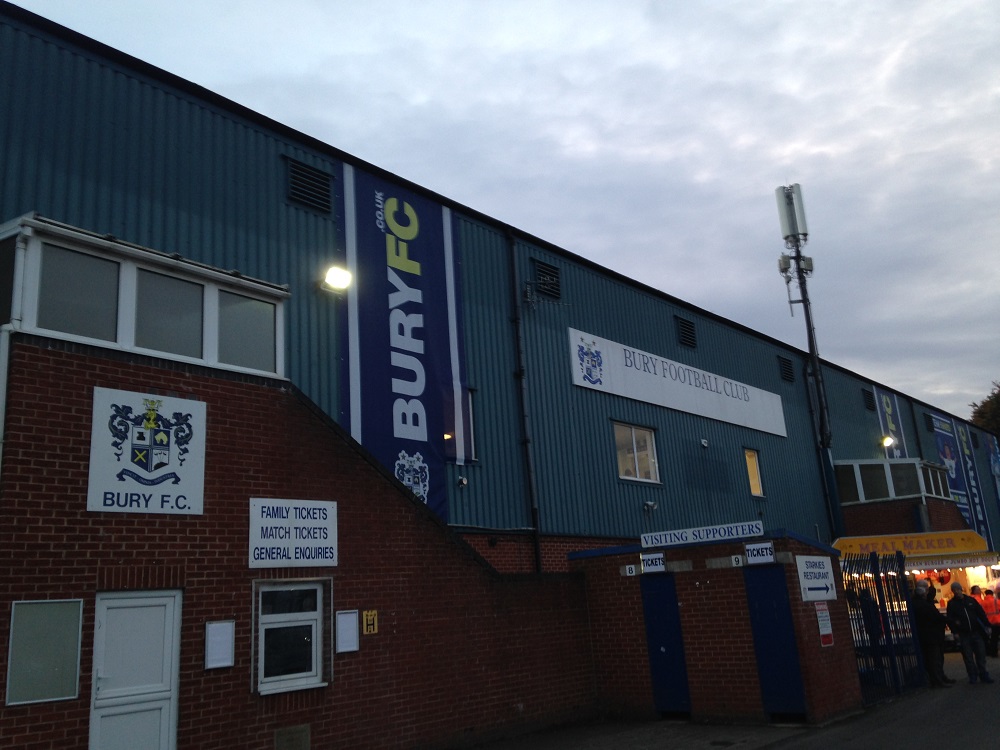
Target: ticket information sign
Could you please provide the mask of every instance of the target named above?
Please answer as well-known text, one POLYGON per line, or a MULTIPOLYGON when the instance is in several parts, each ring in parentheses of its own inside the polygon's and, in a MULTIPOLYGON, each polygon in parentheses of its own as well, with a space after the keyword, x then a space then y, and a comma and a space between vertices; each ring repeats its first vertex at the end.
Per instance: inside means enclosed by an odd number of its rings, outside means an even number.
POLYGON ((250 498, 249 568, 324 567, 337 565, 337 503, 332 501, 250 498))

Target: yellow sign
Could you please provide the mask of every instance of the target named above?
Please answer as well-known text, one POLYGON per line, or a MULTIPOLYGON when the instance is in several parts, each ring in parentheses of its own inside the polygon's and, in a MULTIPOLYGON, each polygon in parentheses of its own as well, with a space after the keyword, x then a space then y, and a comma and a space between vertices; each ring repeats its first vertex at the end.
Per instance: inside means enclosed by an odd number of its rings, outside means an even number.
POLYGON ((833 547, 846 554, 869 554, 873 552, 884 555, 902 552, 907 558, 929 556, 951 556, 977 552, 988 552, 988 546, 985 538, 970 530, 953 531, 898 535, 887 535, 840 538, 833 543, 833 547))
POLYGON ((363 612, 363 634, 368 635, 377 634, 378 630, 378 615, 377 610, 367 610, 363 612))

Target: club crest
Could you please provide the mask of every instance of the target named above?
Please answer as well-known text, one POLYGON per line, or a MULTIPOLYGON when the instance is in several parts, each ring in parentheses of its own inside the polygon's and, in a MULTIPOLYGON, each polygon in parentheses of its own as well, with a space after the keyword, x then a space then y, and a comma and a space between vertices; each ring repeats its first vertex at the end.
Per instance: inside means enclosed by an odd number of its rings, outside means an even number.
POLYGON ((577 347, 578 360, 582 377, 584 381, 593 385, 601 385, 603 376, 603 361, 601 351, 596 348, 596 342, 592 341, 588 342, 582 337, 577 347))
POLYGON ((170 480, 176 485, 181 479, 175 472, 167 470, 174 459, 179 467, 184 464, 189 444, 194 434, 190 414, 175 412, 170 418, 160 413, 163 401, 155 399, 143 398, 143 411, 136 412, 131 405, 112 403, 108 424, 116 461, 120 462, 127 450, 130 468, 123 469, 116 475, 120 482, 127 477, 147 486, 156 485, 170 480))
POLYGON ((411 456, 404 451, 400 451, 394 469, 395 477, 407 487, 424 503, 428 503, 429 485, 429 466, 423 459, 422 454, 418 452, 411 456))

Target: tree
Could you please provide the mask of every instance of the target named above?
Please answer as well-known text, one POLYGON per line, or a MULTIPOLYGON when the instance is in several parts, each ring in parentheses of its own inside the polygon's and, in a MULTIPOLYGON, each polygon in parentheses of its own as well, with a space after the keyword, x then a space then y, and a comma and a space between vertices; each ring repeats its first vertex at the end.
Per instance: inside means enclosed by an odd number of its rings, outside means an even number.
POLYGON ((994 380, 992 392, 981 401, 971 403, 972 413, 971 422, 975 425, 1000 437, 1000 382, 994 380))

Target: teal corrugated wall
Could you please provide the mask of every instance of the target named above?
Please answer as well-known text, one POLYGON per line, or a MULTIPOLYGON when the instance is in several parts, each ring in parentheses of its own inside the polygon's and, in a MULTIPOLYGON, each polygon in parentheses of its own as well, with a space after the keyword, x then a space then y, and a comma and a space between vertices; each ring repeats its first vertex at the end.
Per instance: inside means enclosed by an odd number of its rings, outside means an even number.
POLYGON ((323 408, 337 415, 338 399, 335 375, 338 361, 336 309, 339 302, 317 292, 315 285, 321 270, 344 252, 335 220, 287 203, 284 157, 290 157, 338 176, 342 169, 337 162, 222 109, 129 68, 46 38, 44 33, 0 23, 0 101, 10 116, 0 117, 0 151, 4 156, 0 179, 0 215, 4 220, 33 211, 61 222, 136 243, 290 287, 293 296, 286 306, 287 330, 296 332, 288 348, 288 375, 323 408))

